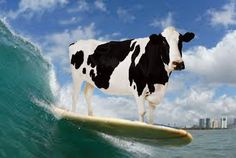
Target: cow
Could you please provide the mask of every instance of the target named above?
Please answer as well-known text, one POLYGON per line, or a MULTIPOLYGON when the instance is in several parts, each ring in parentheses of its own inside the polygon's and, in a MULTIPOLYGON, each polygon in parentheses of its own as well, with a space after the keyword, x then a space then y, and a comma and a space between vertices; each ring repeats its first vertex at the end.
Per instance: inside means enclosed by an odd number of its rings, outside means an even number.
POLYGON ((106 93, 114 95, 133 95, 137 104, 139 117, 139 121, 144 122, 145 109, 144 105, 146 100, 148 103, 148 123, 153 124, 153 114, 156 107, 161 101, 165 93, 170 75, 173 70, 183 70, 185 67, 182 57, 182 46, 183 42, 189 42, 195 37, 194 33, 190 32, 183 34, 178 33, 174 27, 168 27, 159 34, 153 34, 148 37, 144 38, 131 39, 120 41, 116 41, 104 42, 92 39, 86 40, 80 40, 75 43, 70 44, 69 49, 69 54, 70 58, 73 83, 72 104, 72 111, 76 111, 76 106, 81 87, 83 81, 86 81, 84 92, 85 99, 88 106, 88 115, 92 117, 93 113, 91 101, 95 87, 106 93))

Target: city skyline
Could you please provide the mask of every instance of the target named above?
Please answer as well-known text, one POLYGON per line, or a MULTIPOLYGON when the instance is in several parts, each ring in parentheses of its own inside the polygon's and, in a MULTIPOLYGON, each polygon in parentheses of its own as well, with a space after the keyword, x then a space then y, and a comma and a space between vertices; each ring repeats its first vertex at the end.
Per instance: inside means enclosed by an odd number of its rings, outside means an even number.
POLYGON ((223 129, 235 127, 234 128, 236 127, 236 118, 229 119, 229 122, 227 116, 221 116, 220 119, 210 118, 200 118, 199 120, 199 124, 197 125, 192 126, 195 128, 209 129, 213 128, 211 129, 223 129))

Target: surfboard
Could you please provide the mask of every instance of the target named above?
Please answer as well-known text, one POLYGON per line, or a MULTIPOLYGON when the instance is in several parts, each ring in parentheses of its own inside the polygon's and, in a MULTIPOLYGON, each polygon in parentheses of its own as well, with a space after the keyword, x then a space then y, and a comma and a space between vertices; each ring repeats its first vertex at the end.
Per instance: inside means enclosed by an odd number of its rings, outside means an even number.
POLYGON ((160 125, 153 125, 137 121, 133 121, 121 119, 102 117, 81 115, 77 113, 68 111, 57 107, 53 107, 53 112, 60 117, 60 118, 73 123, 77 125, 78 127, 104 133, 108 135, 119 137, 125 139, 132 141, 135 141, 154 146, 183 146, 189 144, 192 140, 192 135, 188 132, 184 130, 160 125))

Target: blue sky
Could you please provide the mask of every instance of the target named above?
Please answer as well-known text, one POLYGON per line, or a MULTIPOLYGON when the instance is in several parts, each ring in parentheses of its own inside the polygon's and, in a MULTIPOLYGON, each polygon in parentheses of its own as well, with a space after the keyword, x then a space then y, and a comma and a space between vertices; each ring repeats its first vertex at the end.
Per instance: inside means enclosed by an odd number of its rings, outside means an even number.
MULTIPOLYGON (((213 0, 204 1, 172 0, 109 0, 44 0, 37 1, 31 0, 0 0, 0 14, 2 19, 9 23, 14 31, 37 44, 45 55, 50 59, 55 68, 57 79, 61 88, 61 95, 69 95, 68 89, 71 85, 68 55, 68 44, 77 40, 82 39, 94 38, 101 40, 118 40, 127 38, 146 37, 153 33, 159 33, 167 26, 175 26, 180 32, 184 33, 190 31, 196 33, 196 38, 192 41, 184 46, 184 57, 186 64, 186 71, 173 73, 171 77, 169 88, 166 96, 156 113, 156 120, 161 123, 169 123, 167 118, 171 118, 173 122, 178 122, 181 124, 186 124, 186 122, 196 122, 199 117, 208 117, 217 118, 222 115, 226 115, 232 118, 236 115, 236 92, 235 88, 236 82, 236 67, 235 63, 236 57, 234 42, 236 39, 236 0, 217 1, 213 0)), ((113 101, 111 96, 106 96, 108 100, 112 100, 110 104, 118 104, 110 108, 117 112, 116 106, 120 106, 128 98, 115 98, 119 101, 113 101)), ((106 115, 128 118, 123 112, 118 113, 111 112, 106 115)), ((100 100, 104 99, 104 95, 100 93, 96 90, 97 99, 101 96, 100 100)), ((129 104, 134 104, 131 109, 136 107, 133 100, 129 98, 129 104)), ((98 113, 103 113, 102 108, 97 109, 98 113)), ((64 100, 65 104, 71 104, 64 100)))
MULTIPOLYGON (((138 0, 140 1, 131 0, 127 1, 123 0, 118 1, 114 0, 108 1, 101 1, 104 5, 104 9, 98 8, 94 3, 97 1, 65 0, 52 1, 52 4, 47 6, 40 5, 39 1, 35 5, 31 5, 27 2, 31 0, 13 1, 9 1, 1 0, 1 9, 3 17, 7 17, 11 13, 17 13, 13 19, 10 15, 9 19, 10 23, 17 32, 28 34, 38 40, 49 34, 60 32, 66 30, 74 29, 80 26, 86 26, 92 23, 95 23, 96 27, 99 31, 99 35, 102 36, 116 32, 120 34, 111 39, 139 37, 143 37, 153 33, 158 33, 162 31, 162 26, 151 25, 155 20, 158 21, 167 18, 169 14, 171 17, 171 24, 181 29, 186 30, 190 29, 198 34, 196 35, 202 40, 195 40, 193 44, 206 44, 211 47, 215 45, 218 40, 223 36, 226 31, 224 27, 220 26, 217 28, 210 27, 210 18, 209 10, 217 9, 221 9, 225 3, 221 1, 216 1, 210 0, 206 2, 183 1, 180 3, 173 0, 168 1, 162 0, 156 1, 152 1, 138 0), (23 1, 26 2, 25 6, 19 4, 23 1), (215 36, 210 39, 208 36, 210 34, 215 36)), ((231 29, 235 26, 229 25, 226 29, 231 29)))

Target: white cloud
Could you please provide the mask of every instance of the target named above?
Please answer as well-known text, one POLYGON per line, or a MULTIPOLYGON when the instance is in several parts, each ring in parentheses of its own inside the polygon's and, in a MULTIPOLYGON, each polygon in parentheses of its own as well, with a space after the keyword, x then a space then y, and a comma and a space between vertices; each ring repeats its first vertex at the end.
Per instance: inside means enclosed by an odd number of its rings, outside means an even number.
POLYGON ((7 3, 6 2, 6 0, 0 0, 0 5, 7 3))
POLYGON ((209 83, 226 84, 232 85, 236 85, 236 63, 235 65, 236 57, 236 52, 235 54, 236 47, 235 43, 236 39, 236 30, 228 33, 225 36, 215 47, 209 49, 203 46, 199 46, 192 49, 184 53, 184 57, 183 57, 186 65, 186 69, 191 72, 199 76, 209 83))
MULTIPOLYGON (((157 107, 155 111, 155 123, 169 125, 186 126, 191 126, 198 123, 199 118, 204 118, 209 117, 214 119, 218 119, 224 115, 228 116, 230 119, 235 117, 236 109, 236 97, 232 97, 225 95, 223 95, 216 99, 215 96, 214 90, 205 88, 201 88, 200 86, 196 86, 192 88, 182 92, 182 94, 174 100, 170 102, 167 98, 159 105, 157 107)), ((133 97, 109 96, 102 97, 98 95, 94 95, 92 101, 93 110, 95 116, 111 117, 115 118, 119 118, 133 120, 138 120, 138 112, 136 103, 133 97)), ((66 85, 60 89, 58 102, 55 105, 70 110, 72 103, 71 100, 71 85, 66 85)), ((77 112, 81 114, 87 114, 87 105, 84 99, 83 93, 81 94, 78 101, 77 108, 77 112)), ((146 117, 147 119, 148 114, 147 112, 146 117)))
POLYGON ((106 34, 103 36, 98 38, 98 40, 104 41, 108 41, 113 40, 118 38, 116 37, 118 37, 122 34, 118 32, 115 32, 110 34, 106 34))
POLYGON ((129 12, 129 10, 121 8, 118 8, 117 10, 117 14, 120 19, 126 23, 130 23, 132 22, 137 18, 129 12))
POLYGON ((174 93, 181 91, 185 88, 185 77, 184 75, 180 75, 179 76, 179 72, 175 72, 178 73, 178 75, 173 74, 175 73, 174 71, 169 79, 168 85, 167 92, 174 93))
POLYGON ((78 0, 77 2, 77 6, 74 7, 67 10, 69 13, 72 13, 84 11, 89 11, 90 9, 90 7, 88 3, 84 0, 78 0))
POLYGON ((201 118, 205 118, 207 117, 219 119, 218 118, 224 115, 228 116, 229 118, 233 118, 235 117, 236 109, 236 97, 232 97, 225 95, 223 95, 217 98, 215 98, 215 93, 214 89, 210 89, 202 88, 198 85, 193 86, 190 90, 186 90, 183 95, 178 96, 174 101, 169 101, 167 100, 161 104, 159 108, 157 108, 156 115, 156 119, 157 123, 158 121, 162 123, 167 124, 171 122, 174 123, 174 122, 181 126, 185 125, 189 125, 198 124, 198 119, 201 118))
POLYGON ((63 5, 67 3, 67 0, 37 0, 39 1, 31 0, 21 0, 19 4, 19 6, 20 10, 25 11, 28 9, 32 10, 33 11, 43 11, 41 10, 52 8, 58 5, 63 5))
POLYGON ((86 39, 95 38, 95 37, 97 34, 95 29, 95 25, 96 24, 92 23, 90 25, 83 27, 80 26, 73 30, 67 31, 69 30, 65 30, 65 31, 61 33, 57 33, 46 36, 44 45, 45 45, 46 48, 45 52, 47 52, 47 55, 51 58, 53 62, 59 62, 61 68, 66 71, 69 71, 69 65, 68 48, 70 43, 75 42, 81 39, 86 39))
POLYGON ((8 17, 11 18, 15 19, 16 18, 20 15, 23 15, 24 17, 31 18, 35 13, 40 14, 41 14, 45 11, 48 11, 57 7, 58 6, 63 6, 67 4, 68 2, 68 0, 36 0, 38 1, 32 0, 21 0, 19 3, 18 8, 19 9, 15 11, 11 11, 8 13, 8 17))
MULTIPOLYGON (((138 115, 137 108, 136 104, 133 98, 129 97, 111 96, 102 97, 98 95, 94 95, 92 101, 92 105, 94 113, 94 115, 99 116, 110 117, 127 119, 136 120, 138 119, 138 115)), ((61 87, 58 96, 58 101, 55 105, 69 110, 71 109, 71 107, 72 103, 71 94, 72 85, 71 84, 61 87)), ((77 112, 81 114, 87 114, 87 105, 84 98, 82 91, 78 101, 77 108, 77 112)))
POLYGON ((60 19, 59 24, 64 25, 68 25, 75 24, 79 22, 80 22, 81 19, 78 17, 73 17, 69 19, 61 20, 60 19))
POLYGON ((98 10, 103 12, 107 12, 108 11, 106 5, 103 0, 97 0, 93 3, 88 3, 88 1, 84 0, 78 0, 76 6, 68 9, 67 11, 70 13, 83 12, 88 12, 93 10, 94 8, 98 10))
POLYGON ((156 18, 151 22, 150 26, 157 27, 159 27, 163 29, 169 26, 173 26, 174 22, 172 13, 170 12, 169 12, 166 17, 162 19, 156 18))
POLYGON ((211 23, 213 26, 222 25, 226 27, 228 27, 230 25, 235 25, 236 23, 236 12, 235 7, 236 5, 234 0, 231 0, 229 3, 224 5, 220 10, 212 9, 208 10, 208 15, 209 13, 211 20, 210 18, 211 23))
POLYGON ((107 10, 106 5, 102 0, 96 0, 94 3, 95 7, 100 10, 104 12, 108 11, 107 10))

